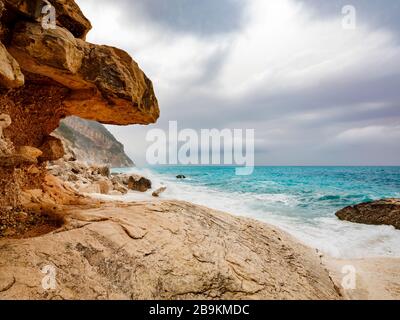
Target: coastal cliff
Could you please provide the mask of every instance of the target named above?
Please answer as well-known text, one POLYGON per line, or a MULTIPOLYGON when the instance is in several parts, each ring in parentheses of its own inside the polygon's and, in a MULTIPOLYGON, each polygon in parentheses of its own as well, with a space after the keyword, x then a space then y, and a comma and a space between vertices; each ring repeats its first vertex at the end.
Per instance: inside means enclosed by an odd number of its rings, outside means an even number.
POLYGON ((76 117, 69 117, 61 121, 59 128, 53 134, 62 140, 64 148, 67 154, 80 162, 84 162, 90 165, 99 165, 117 168, 129 167, 133 167, 134 163, 126 154, 124 150, 124 146, 109 132, 105 126, 97 122, 86 120, 76 117))

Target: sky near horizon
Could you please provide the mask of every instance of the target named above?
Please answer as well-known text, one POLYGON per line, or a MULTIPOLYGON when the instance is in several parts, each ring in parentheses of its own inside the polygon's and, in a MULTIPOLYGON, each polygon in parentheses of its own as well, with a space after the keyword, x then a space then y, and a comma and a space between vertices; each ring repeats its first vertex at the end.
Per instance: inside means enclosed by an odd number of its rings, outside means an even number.
POLYGON ((148 144, 145 140, 147 130, 156 128, 167 129, 169 120, 177 120, 179 129, 255 129, 256 165, 400 165, 400 18, 400 0, 377 1, 369 0, 201 0, 76 0, 94 27, 86 40, 95 43, 115 46, 128 51, 153 82, 160 106, 161 116, 157 124, 149 126, 107 127, 123 143, 128 154, 139 165, 146 165, 145 155, 148 144), (356 8, 356 29, 343 28, 342 6, 349 4, 356 8))

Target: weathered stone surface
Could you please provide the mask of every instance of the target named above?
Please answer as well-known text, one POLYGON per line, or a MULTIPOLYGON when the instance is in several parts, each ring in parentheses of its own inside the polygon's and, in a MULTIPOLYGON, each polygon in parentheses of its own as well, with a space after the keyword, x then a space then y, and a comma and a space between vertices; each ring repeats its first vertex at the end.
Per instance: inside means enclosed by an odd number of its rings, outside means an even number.
POLYGON ((144 177, 139 176, 135 175, 130 175, 128 181, 128 188, 131 190, 143 192, 145 192, 150 189, 152 188, 152 184, 150 180, 144 177))
POLYGON ((64 102, 67 113, 91 120, 96 120, 103 123, 124 125, 131 124, 147 124, 155 122, 159 116, 158 104, 151 82, 127 53, 121 50, 106 46, 99 46, 90 44, 76 38, 67 30, 59 27, 54 30, 44 30, 37 24, 21 22, 17 26, 14 31, 12 43, 9 49, 24 70, 47 77, 73 90, 64 102))
POLYGON ((85 39, 86 35, 92 28, 91 24, 87 18, 83 14, 80 9, 76 4, 74 0, 49 0, 51 4, 56 8, 56 14, 57 24, 69 30, 76 38, 85 39))
POLYGON ((24 76, 21 71, 20 67, 16 60, 10 55, 2 43, 0 43, 0 86, 8 88, 14 88, 24 85, 24 76))
MULTIPOLYGON (((64 159, 49 163, 48 168, 51 174, 65 182, 69 187, 77 192, 88 194, 96 193, 101 194, 120 195, 128 193, 128 182, 130 175, 110 175, 110 167, 89 165, 78 161, 67 161, 64 159)), ((142 178, 142 183, 147 185, 151 184, 150 180, 136 175, 133 175, 133 180, 138 181, 142 178)), ((137 188, 141 187, 138 182, 137 182, 137 188)))
POLYGON ((158 197, 168 189, 165 187, 161 187, 159 188, 152 193, 153 198, 154 197, 158 197))
MULTIPOLYGON (((5 45, 0 47, 0 114, 8 114, 12 121, 11 125, 3 130, 0 139, 1 166, 8 169, 14 167, 20 171, 14 171, 12 176, 16 179, 15 184, 22 188, 16 188, 6 183, 0 186, 0 193, 9 195, 14 189, 18 192, 31 184, 40 189, 40 179, 45 176, 43 161, 52 160, 62 157, 63 152, 59 143, 48 136, 59 126, 61 120, 72 115, 109 124, 121 125, 154 123, 159 116, 159 110, 152 83, 128 54, 115 48, 87 43, 83 40, 91 26, 73 0, 49 0, 56 10, 57 28, 44 28, 42 24, 44 15, 42 10, 47 1, 35 0, 0 0, 0 41, 5 45), (22 145, 41 149, 43 153, 38 164, 32 158, 14 152, 22 145)), ((73 182, 74 176, 68 177, 73 182)))
POLYGON ((0 167, 19 167, 22 165, 26 165, 35 164, 37 163, 37 159, 33 158, 30 156, 23 154, 14 154, 10 155, 0 155, 0 167))
MULTIPOLYGON (((49 0, 49 3, 54 6, 56 13, 56 24, 67 29, 77 38, 84 39, 91 28, 91 24, 83 14, 80 9, 76 4, 74 0, 49 0)), ((40 24, 42 16, 42 9, 47 5, 45 1, 41 0, 3 0, 7 5, 11 9, 19 14, 23 15, 35 20, 40 24)))
POLYGON ((22 147, 18 147, 16 151, 17 154, 22 155, 27 158, 31 158, 35 163, 39 157, 42 156, 43 152, 40 150, 36 148, 28 146, 20 146, 22 147))
POLYGON ((63 145, 60 139, 57 138, 52 136, 48 136, 43 143, 40 148, 43 154, 42 155, 39 159, 41 161, 54 161, 60 159, 64 156, 64 150, 63 145))
POLYGON ((11 125, 12 121, 10 116, 6 114, 0 114, 0 139, 4 139, 4 136, 3 131, 11 125))
POLYGON ((0 240, 1 253, 0 266, 0 299, 221 299, 341 299, 315 251, 297 243, 285 233, 255 221, 239 218, 187 203, 186 202, 161 202, 127 204, 105 203, 102 208, 86 208, 78 207, 69 211, 65 217, 67 223, 63 228, 44 236, 23 240, 0 240), (42 267, 51 264, 57 269, 57 285, 55 290, 45 291, 41 286, 43 275, 40 271, 42 267))
POLYGON ((34 74, 37 74, 48 77, 62 84, 69 88, 75 89, 90 88, 91 86, 82 79, 76 75, 82 64, 84 54, 83 50, 78 47, 77 41, 69 31, 60 27, 53 29, 44 30, 39 24, 26 22, 19 22, 14 29, 12 42, 9 50, 13 56, 17 59, 23 69, 34 74))
POLYGON ((42 5, 42 1, 38 0, 3 0, 7 7, 11 9, 17 13, 25 16, 31 18, 36 19, 40 17, 42 5))
POLYGON ((336 215, 339 219, 348 221, 358 223, 373 225, 389 225, 393 226, 397 229, 400 229, 400 199, 383 199, 385 200, 380 200, 347 207, 337 212, 336 215))

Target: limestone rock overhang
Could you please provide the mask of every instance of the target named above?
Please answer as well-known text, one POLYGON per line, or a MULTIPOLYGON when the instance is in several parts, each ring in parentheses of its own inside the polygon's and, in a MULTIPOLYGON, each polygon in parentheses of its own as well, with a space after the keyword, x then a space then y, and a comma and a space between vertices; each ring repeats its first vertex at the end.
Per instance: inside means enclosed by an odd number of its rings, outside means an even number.
POLYGON ((29 81, 36 81, 35 76, 41 81, 46 77, 70 90, 63 102, 66 115, 73 115, 107 124, 123 125, 136 124, 148 124, 156 122, 159 116, 159 109, 152 83, 134 60, 124 51, 116 48, 88 43, 83 40, 91 26, 73 0, 54 0, 50 1, 56 9, 57 15, 57 25, 55 29, 44 29, 38 21, 38 7, 42 6, 42 1, 12 0, 0 0, 4 8, 3 15, 19 15, 19 19, 10 28, 8 40, 5 46, 0 45, 0 54, 7 58, 0 66, 0 83, 3 87, 12 88, 24 85, 24 74, 29 74, 29 81))

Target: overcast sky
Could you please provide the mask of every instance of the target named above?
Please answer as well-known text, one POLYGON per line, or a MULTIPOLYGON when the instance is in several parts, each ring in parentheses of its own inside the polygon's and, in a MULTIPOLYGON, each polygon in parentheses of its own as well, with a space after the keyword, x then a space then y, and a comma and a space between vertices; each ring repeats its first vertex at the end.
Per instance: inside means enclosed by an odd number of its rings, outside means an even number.
POLYGON ((400 165, 400 18, 400 0, 375 1, 369 0, 192 0, 77 0, 80 7, 93 24, 93 29, 88 36, 88 41, 116 46, 129 52, 153 81, 160 105, 161 118, 155 126, 108 127, 125 146, 127 152, 138 165, 145 165, 146 139, 146 131, 153 128, 168 128, 168 120, 177 120, 180 129, 231 128, 256 129, 256 162, 260 165, 400 165), (342 6, 351 3, 357 10, 357 24, 354 31, 342 28, 342 6))

